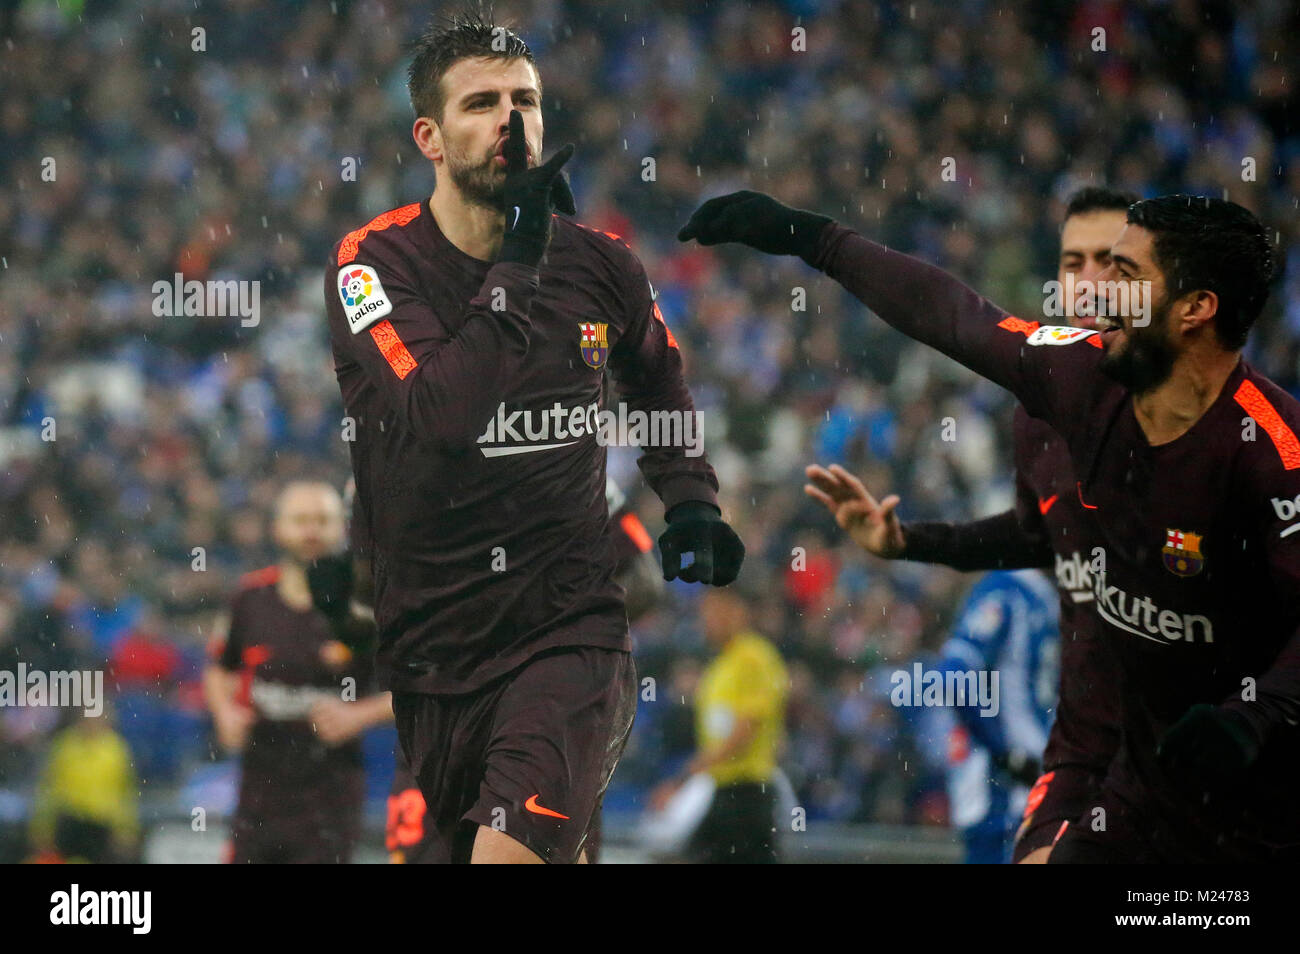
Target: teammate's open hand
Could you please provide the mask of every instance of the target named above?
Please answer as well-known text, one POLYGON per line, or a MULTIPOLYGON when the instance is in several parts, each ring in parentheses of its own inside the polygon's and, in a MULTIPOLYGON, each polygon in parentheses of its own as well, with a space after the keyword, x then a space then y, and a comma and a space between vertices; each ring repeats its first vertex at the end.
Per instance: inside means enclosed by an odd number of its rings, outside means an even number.
POLYGON ((708 200, 698 208, 678 234, 678 240, 685 242, 693 238, 704 246, 729 242, 738 242, 770 254, 800 255, 810 262, 821 232, 832 219, 819 214, 786 206, 770 196, 756 192, 744 190, 708 200))
POLYGON ((572 143, 563 147, 544 164, 529 169, 523 119, 518 110, 512 110, 509 119, 509 134, 503 149, 506 162, 506 176, 504 189, 505 231, 499 261, 517 262, 537 267, 550 243, 553 211, 557 209, 568 214, 575 214, 576 208, 571 190, 561 168, 575 152, 572 143))
POLYGON ((836 463, 828 469, 813 464, 806 468, 806 475, 811 482, 803 487, 806 494, 824 504, 842 529, 848 532, 853 540, 869 552, 886 559, 894 559, 902 554, 904 547, 904 534, 895 510, 901 498, 893 494, 878 503, 859 479, 836 463))
POLYGON ((675 505, 667 516, 668 526, 658 541, 661 553, 664 578, 668 582, 678 577, 685 582, 709 583, 716 586, 727 586, 737 578, 745 555, 744 545, 733 529, 722 519, 718 510, 710 504, 699 501, 687 501, 675 505), (688 552, 694 553, 694 563, 682 567, 682 556, 688 552))

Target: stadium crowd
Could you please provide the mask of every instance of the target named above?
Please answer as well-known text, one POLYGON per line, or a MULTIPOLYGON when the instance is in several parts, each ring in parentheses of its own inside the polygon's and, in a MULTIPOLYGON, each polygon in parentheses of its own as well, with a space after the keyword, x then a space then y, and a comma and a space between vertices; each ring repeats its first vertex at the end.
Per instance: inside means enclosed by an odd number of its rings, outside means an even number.
MULTIPOLYGON (((497 4, 533 47, 544 83, 548 151, 574 141, 578 153, 568 167, 583 223, 621 235, 644 261, 684 357, 726 509, 750 554, 740 580, 762 632, 778 644, 792 673, 785 769, 810 819, 944 824, 944 733, 925 711, 889 705, 889 672, 935 653, 968 579, 948 570, 865 558, 801 492, 805 464, 843 462, 871 487, 900 493, 903 519, 967 519, 1008 505, 1010 397, 903 339, 801 263, 679 244, 674 234, 701 198, 746 186, 825 213, 946 268, 1018 314, 1041 315, 1065 196, 1090 183, 1153 195, 1176 191, 1227 196, 1278 230, 1280 277, 1247 358, 1295 394, 1300 386, 1300 246, 1293 240, 1300 187, 1300 10, 1282 0, 1042 3, 946 2, 546 2, 497 4)), ((273 561, 266 521, 275 492, 292 476, 325 477, 341 487, 350 470, 324 318, 321 278, 331 244, 382 211, 428 197, 433 175, 410 141, 404 51, 435 4, 240 0, 198 7, 180 2, 33 3, 0 1, 0 343, 0 667, 105 668, 116 729, 128 743, 143 793, 168 793, 216 756, 197 684, 213 622, 243 573, 273 561), (258 318, 157 316, 154 283, 187 279, 260 281, 258 318)), ((691 752, 690 700, 703 646, 689 585, 669 584, 665 605, 633 627, 639 672, 657 680, 606 805, 627 808, 691 752)), ((59 726, 58 712, 0 707, 0 822, 21 818, 59 726)), ((614 450, 609 465, 653 532, 663 524, 658 500, 641 484, 633 450, 614 450)))

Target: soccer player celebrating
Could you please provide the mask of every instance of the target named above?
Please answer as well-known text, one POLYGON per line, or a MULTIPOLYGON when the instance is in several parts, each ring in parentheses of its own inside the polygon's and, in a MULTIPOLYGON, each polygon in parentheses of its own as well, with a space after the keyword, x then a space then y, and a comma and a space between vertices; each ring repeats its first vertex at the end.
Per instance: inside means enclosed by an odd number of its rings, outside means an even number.
POLYGON ((1121 743, 1098 800, 1058 841, 1050 861, 1292 861, 1300 851, 1300 814, 1292 805, 1300 770, 1300 549, 1295 506, 1300 497, 1300 403, 1252 368, 1239 353, 1267 297, 1275 256, 1263 225, 1233 202, 1205 197, 1165 196, 1132 205, 1101 281, 1111 282, 1108 310, 1127 312, 1098 322, 1103 331, 1048 326, 1009 315, 941 270, 879 245, 825 217, 785 207, 766 195, 744 192, 711 200, 698 209, 679 237, 711 244, 735 240, 774 254, 796 254, 837 280, 888 323, 1014 392, 1030 414, 1049 423, 1069 446, 1079 500, 1103 546, 1093 579, 1095 611, 1122 670, 1121 743), (1126 293, 1131 307, 1114 307, 1126 293))
MULTIPOLYGON (((636 696, 623 594, 614 576, 605 492, 604 410, 611 378, 632 412, 694 416, 676 343, 661 317, 643 266, 621 240, 554 215, 575 210, 561 167, 574 151, 568 145, 542 165, 541 81, 530 50, 516 34, 472 16, 427 33, 418 44, 409 73, 416 145, 437 171, 433 197, 386 213, 343 238, 326 268, 326 294, 338 381, 357 435, 351 449, 359 509, 371 534, 379 672, 392 690, 399 739, 427 803, 426 821, 446 862, 571 862, 580 860, 589 823, 630 731, 636 696)), ((725 586, 739 571, 744 549, 716 506, 717 479, 705 457, 668 442, 647 448, 638 465, 665 506, 668 528, 660 539, 666 577, 725 586)))
MULTIPOLYGON (((1060 594, 1060 686, 1055 715, 1042 759, 1044 771, 1029 795, 1011 858, 1020 863, 1045 863, 1055 839, 1098 798, 1101 783, 1118 746, 1118 676, 1112 654, 1099 638, 1097 617, 1092 611, 1092 544, 1086 538, 1086 515, 1077 495, 1068 449, 1053 429, 1018 406, 1013 417, 1016 505, 1002 514, 965 524, 919 522, 903 525, 894 513, 899 499, 891 495, 879 504, 862 482, 839 467, 809 467, 807 493, 825 504, 855 540, 876 556, 941 563, 962 570, 1035 567, 1050 564, 1054 550, 1056 578, 1060 594)), ((1058 290, 1079 287, 1085 308, 1077 309, 1075 295, 1057 295, 1071 326, 1096 330, 1095 281, 1110 263, 1110 247, 1124 228, 1126 211, 1138 196, 1089 186, 1069 198, 1062 227, 1057 278, 1058 290)))

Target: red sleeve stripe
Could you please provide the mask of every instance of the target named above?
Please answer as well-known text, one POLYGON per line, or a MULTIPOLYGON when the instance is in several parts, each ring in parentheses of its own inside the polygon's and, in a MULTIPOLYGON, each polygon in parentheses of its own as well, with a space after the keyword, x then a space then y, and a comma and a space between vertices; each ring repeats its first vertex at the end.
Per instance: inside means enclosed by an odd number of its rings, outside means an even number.
POLYGON ((372 327, 370 333, 383 355, 398 378, 403 380, 418 364, 401 339, 390 321, 386 319, 372 327))
POLYGON ((653 315, 664 328, 667 338, 667 342, 670 347, 680 350, 671 329, 667 326, 657 302, 653 302, 653 315))
POLYGON ((635 514, 630 512, 623 515, 620 521, 620 527, 622 531, 637 547, 642 553, 649 552, 653 546, 651 538, 643 524, 635 514))
POLYGON ((1008 331, 1022 333, 1027 337, 1040 327, 1040 323, 1036 321, 1029 321, 1013 316, 1009 316, 998 323, 997 327, 1001 328, 1008 331))
POLYGON ((341 242, 336 263, 341 267, 355 260, 358 253, 360 244, 371 231, 383 231, 393 225, 404 226, 420 215, 424 203, 416 203, 386 212, 378 216, 361 228, 348 233, 341 242))
POLYGON ((630 249, 631 245, 620 235, 609 231, 584 224, 575 220, 569 219, 571 223, 585 230, 601 234, 611 239, 618 241, 630 249))
POLYGON ((1236 401, 1268 434, 1279 454, 1285 469, 1290 470, 1300 468, 1300 441, 1292 430, 1288 427, 1274 407, 1257 387, 1250 380, 1243 380, 1234 395, 1236 401))

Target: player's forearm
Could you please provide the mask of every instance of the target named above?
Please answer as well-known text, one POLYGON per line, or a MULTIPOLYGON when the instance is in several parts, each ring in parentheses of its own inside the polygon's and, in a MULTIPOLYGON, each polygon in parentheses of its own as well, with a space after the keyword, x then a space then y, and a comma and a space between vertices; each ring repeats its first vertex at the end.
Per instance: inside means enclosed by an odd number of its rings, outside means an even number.
POLYGON ((660 435, 660 445, 646 446, 637 463, 648 484, 660 499, 666 513, 678 504, 687 501, 700 501, 717 506, 718 483, 715 472, 705 456, 703 415, 696 412, 686 387, 678 377, 675 386, 630 392, 626 398, 630 409, 644 413, 651 421, 656 419, 650 416, 666 410, 674 412, 665 419, 672 422, 660 435))
MULTIPOLYGON (((658 443, 645 445, 638 466, 650 487, 662 501, 665 513, 684 501, 701 501, 717 506, 718 479, 705 454, 703 414, 696 412, 689 392, 680 376, 680 361, 675 368, 644 372, 630 384, 621 383, 623 397, 630 412, 636 412, 650 421, 667 421, 658 434, 658 443), (662 373, 663 377, 656 381, 656 373, 662 373)), ((655 436, 647 433, 647 442, 655 436)))
POLYGON ((966 523, 924 522, 903 524, 904 548, 900 558, 919 562, 938 563, 963 571, 1046 567, 1053 563, 1053 553, 1047 541, 1023 528, 1015 511, 1011 510, 991 517, 966 523))
POLYGON ((468 303, 455 333, 432 350, 422 350, 412 341, 413 354, 404 338, 411 333, 412 317, 382 322, 345 339, 369 376, 383 391, 401 426, 419 440, 450 448, 470 448, 495 414, 501 396, 517 378, 528 352, 532 326, 529 313, 540 282, 537 269, 526 265, 500 262, 491 267, 478 293, 468 303))
POLYGON ((495 414, 502 394, 506 393, 520 371, 528 352, 532 326, 529 313, 540 282, 536 268, 514 263, 497 263, 491 267, 478 294, 470 301, 460 331, 414 370, 402 414, 408 427, 417 437, 455 448, 471 446, 495 414))
POLYGON ((890 325, 915 340, 932 347, 1021 397, 1015 366, 1019 345, 996 326, 1009 315, 943 270, 907 255, 888 249, 837 223, 826 225, 809 262, 842 285, 890 325))

